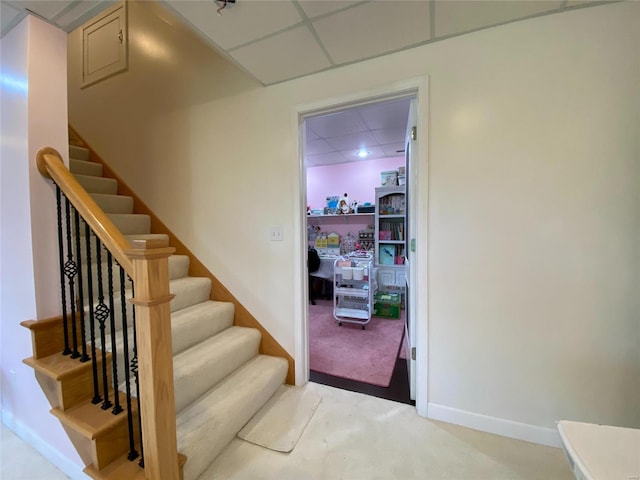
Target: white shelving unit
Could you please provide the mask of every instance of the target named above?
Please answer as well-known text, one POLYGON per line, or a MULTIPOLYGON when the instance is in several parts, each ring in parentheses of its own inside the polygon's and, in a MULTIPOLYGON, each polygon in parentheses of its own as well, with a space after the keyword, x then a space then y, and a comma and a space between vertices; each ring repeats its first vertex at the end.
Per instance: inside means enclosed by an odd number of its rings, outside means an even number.
POLYGON ((309 225, 321 225, 344 224, 371 224, 374 218, 374 213, 354 213, 352 214, 342 214, 320 215, 307 215, 307 221, 309 225))
POLYGON ((379 290, 391 293, 400 293, 404 299, 406 284, 406 267, 405 262, 406 250, 406 192, 404 186, 393 186, 375 188, 376 213, 375 218, 375 265, 377 269, 379 290))
POLYGON ((334 304, 334 317, 340 326, 343 322, 359 324, 365 330, 365 325, 370 322, 373 310, 373 298, 376 288, 376 278, 375 269, 371 257, 342 257, 335 260, 334 265, 334 290, 333 294, 334 304))

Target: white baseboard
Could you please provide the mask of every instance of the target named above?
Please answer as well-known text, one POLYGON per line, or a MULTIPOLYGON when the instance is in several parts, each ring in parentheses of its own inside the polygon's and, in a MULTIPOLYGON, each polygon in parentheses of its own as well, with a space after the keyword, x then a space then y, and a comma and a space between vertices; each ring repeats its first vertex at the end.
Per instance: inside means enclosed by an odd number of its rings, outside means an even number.
POLYGON ((89 477, 82 470, 86 467, 81 463, 76 463, 64 455, 52 445, 44 441, 37 433, 15 417, 9 412, 2 410, 2 423, 24 441, 40 453, 43 457, 73 480, 87 480, 89 477))
POLYGON ((462 426, 485 432, 526 441, 538 444, 554 447, 561 447, 562 445, 559 433, 554 429, 541 427, 462 410, 432 403, 429 403, 427 413, 428 418, 462 426))

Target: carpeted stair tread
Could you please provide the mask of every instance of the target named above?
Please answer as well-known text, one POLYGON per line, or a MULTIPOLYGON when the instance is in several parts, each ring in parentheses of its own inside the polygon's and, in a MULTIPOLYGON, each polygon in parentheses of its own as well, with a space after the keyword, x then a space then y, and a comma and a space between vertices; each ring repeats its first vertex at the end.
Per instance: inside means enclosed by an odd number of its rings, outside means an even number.
POLYGON ((136 234, 134 235, 125 235, 125 237, 130 243, 136 240, 162 240, 168 242, 169 238, 167 234, 136 234))
MULTIPOLYGON (((94 297, 98 295, 98 267, 95 243, 95 238, 91 239, 91 262, 87 265, 86 258, 86 241, 81 244, 82 265, 86 267, 83 271, 83 285, 85 288, 84 293, 88 295, 87 274, 90 267, 91 273, 94 297)), ((188 276, 189 262, 188 256, 182 255, 173 255, 168 258, 169 270, 169 280, 174 280, 188 276)), ((101 258, 100 266, 102 273, 102 285, 105 290, 108 284, 108 266, 106 253, 102 249, 100 260, 101 258)), ((119 273, 113 277, 114 290, 120 289, 119 277, 119 273)), ((127 278, 126 287, 130 289, 130 282, 127 278)))
MULTIPOLYGON (((211 284, 211 279, 202 277, 186 277, 170 281, 169 289, 171 293, 175 295, 170 304, 171 312, 174 312, 190 306, 198 304, 209 299, 211 284)), ((120 289, 114 291, 113 308, 115 326, 117 331, 122 330, 122 303, 120 289)), ((133 296, 130 287, 124 291, 125 301, 125 307, 127 314, 127 321, 132 323, 134 305, 128 301, 133 296)), ((119 278, 120 272, 120 268, 114 268, 113 273, 114 283, 116 278, 119 278)), ((109 305, 109 299, 105 298, 104 303, 109 305)), ((88 307, 85 308, 87 320, 88 320, 88 307)), ((125 274, 125 281, 127 286, 130 286, 125 274)), ((103 276, 107 276, 107 272, 103 272, 103 276)), ((87 291, 84 295, 88 295, 87 291)))
POLYGON ((190 261, 188 255, 172 255, 168 258, 169 264, 169 279, 172 280, 188 276, 189 268, 190 261))
POLYGON ((212 462, 241 429, 278 389, 285 381, 288 365, 284 358, 258 355, 219 383, 211 390, 180 412, 177 416, 178 451, 187 456, 188 460, 184 468, 184 480, 195 480, 212 462))
POLYGON ((70 158, 88 161, 90 156, 90 152, 88 148, 73 145, 69 145, 69 154, 70 158))
POLYGON ((234 310, 235 310, 233 303, 207 300, 207 301, 179 310, 171 314, 172 332, 172 343, 174 355, 181 352, 194 345, 206 338, 213 336, 233 325, 234 310))
POLYGON ((92 193, 91 196, 101 209, 106 213, 129 214, 133 213, 133 197, 121 195, 106 194, 92 193))
POLYGON ((174 377, 176 412, 179 412, 205 393, 216 384, 258 354, 261 335, 257 329, 237 326, 233 326, 209 338, 186 350, 174 357, 174 377))
POLYGON ((74 175, 76 179, 85 190, 90 193, 117 194, 118 187, 117 180, 103 177, 97 177, 85 175, 78 175, 74 175))
POLYGON ((97 163, 84 160, 74 159, 76 158, 70 158, 69 163, 69 171, 75 175, 75 174, 101 177, 103 174, 103 168, 102 164, 97 163))
POLYGON ((171 313, 182 309, 208 300, 210 296, 211 286, 211 279, 203 277, 184 277, 175 280, 171 280, 169 286, 170 292, 176 296, 171 300, 170 307, 171 313))
POLYGON ((150 227, 151 221, 149 215, 141 214, 119 214, 109 213, 108 216, 119 230, 125 235, 146 234, 150 233, 150 227))
MULTIPOLYGON (((107 215, 114 225, 121 233, 125 235, 148 234, 150 230, 150 216, 143 214, 132 214, 108 213, 107 215)), ((85 224, 83 220, 81 223, 81 236, 85 236, 86 234, 85 224)))

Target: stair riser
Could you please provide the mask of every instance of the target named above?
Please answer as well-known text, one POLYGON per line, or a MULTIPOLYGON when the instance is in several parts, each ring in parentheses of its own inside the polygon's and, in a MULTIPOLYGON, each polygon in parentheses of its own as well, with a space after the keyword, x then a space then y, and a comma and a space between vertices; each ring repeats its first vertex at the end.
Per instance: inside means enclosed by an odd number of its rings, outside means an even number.
MULTIPOLYGON (((58 419, 74 445, 85 465, 91 465, 98 471, 103 469, 115 460, 129 452, 129 433, 126 409, 117 415, 113 415, 110 410, 101 410, 101 405, 91 405, 90 409, 97 409, 96 415, 107 416, 111 424, 108 428, 92 427, 91 423, 99 423, 83 417, 86 413, 86 409, 83 413, 68 412, 70 413, 61 412, 55 409, 51 411, 58 419)), ((135 400, 132 405, 134 441, 134 448, 139 454, 139 431, 137 419, 137 408, 135 400)), ((121 394, 121 402, 125 401, 121 394)))
POLYGON ((222 451, 238 432, 277 390, 283 384, 287 374, 288 364, 284 359, 272 357, 267 360, 269 368, 261 368, 265 361, 265 357, 260 356, 250 362, 216 386, 214 390, 201 397, 192 411, 190 406, 179 414, 177 421, 178 450, 190 459, 184 467, 184 480, 195 480, 222 451))
MULTIPOLYGON (((93 240, 91 243, 93 261, 90 266, 86 264, 85 248, 82 249, 82 259, 83 293, 86 299, 89 295, 89 281, 88 283, 89 267, 91 270, 91 282, 93 293, 93 300, 97 301, 99 293, 99 285, 102 284, 103 294, 106 297, 109 287, 108 265, 105 261, 101 263, 101 282, 98 282, 98 265, 95 261, 95 244, 93 240)), ((188 262, 186 266, 180 260, 172 261, 170 256, 169 267, 169 274, 170 280, 183 278, 188 271, 188 262)), ((112 283, 114 291, 118 296, 121 284, 119 267, 114 265, 112 269, 112 283)), ((132 282, 125 272, 125 290, 131 290, 132 282)), ((104 259, 104 254, 100 256, 104 259)))
MULTIPOLYGON (((123 214, 107 214, 108 217, 123 235, 127 235, 146 234, 150 233, 150 219, 147 215, 123 214)), ((86 233, 85 221, 81 220, 80 223, 80 233, 81 237, 85 237, 86 233)))
POLYGON ((234 311, 234 305, 229 303, 208 301, 193 307, 175 312, 172 316, 172 341, 174 355, 179 353, 199 343, 204 339, 209 338, 230 327, 233 325, 234 311))
MULTIPOLYGON (((63 411, 67 411, 82 402, 88 398, 93 398, 93 376, 90 362, 85 362, 86 367, 80 371, 64 377, 60 379, 55 379, 43 372, 35 370, 35 376, 52 408, 58 408, 63 411)), ((111 386, 111 368, 107 368, 107 381, 111 386)), ((98 361, 98 371, 102 372, 102 363, 100 359, 98 361)), ((110 361, 110 354, 108 357, 110 361)))
POLYGON ((101 164, 73 158, 70 158, 69 165, 69 171, 74 174, 101 177, 103 174, 103 167, 101 164))
POLYGON ((120 195, 94 194, 91 194, 91 196, 98 205, 105 213, 128 214, 132 214, 134 205, 132 197, 120 195))
POLYGON ((80 184, 87 192, 92 193, 110 194, 114 195, 117 194, 117 180, 100 177, 94 177, 90 176, 76 175, 75 177, 80 184))
POLYGON ((69 154, 70 158, 81 160, 88 161, 90 156, 90 152, 89 149, 73 145, 69 145, 69 154))
POLYGON ((261 335, 257 330, 240 327, 232 327, 174 358, 174 376, 176 411, 178 412, 212 388, 217 383, 243 365, 258 354, 261 335), (210 368, 213 364, 217 368, 210 368))

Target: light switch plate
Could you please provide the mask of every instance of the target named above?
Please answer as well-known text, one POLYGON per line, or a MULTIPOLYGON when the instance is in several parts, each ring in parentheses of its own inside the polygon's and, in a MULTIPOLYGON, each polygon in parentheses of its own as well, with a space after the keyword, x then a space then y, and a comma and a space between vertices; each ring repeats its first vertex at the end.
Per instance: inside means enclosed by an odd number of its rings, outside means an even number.
POLYGON ((270 241, 282 241, 283 239, 283 227, 281 226, 271 226, 270 229, 270 241))

